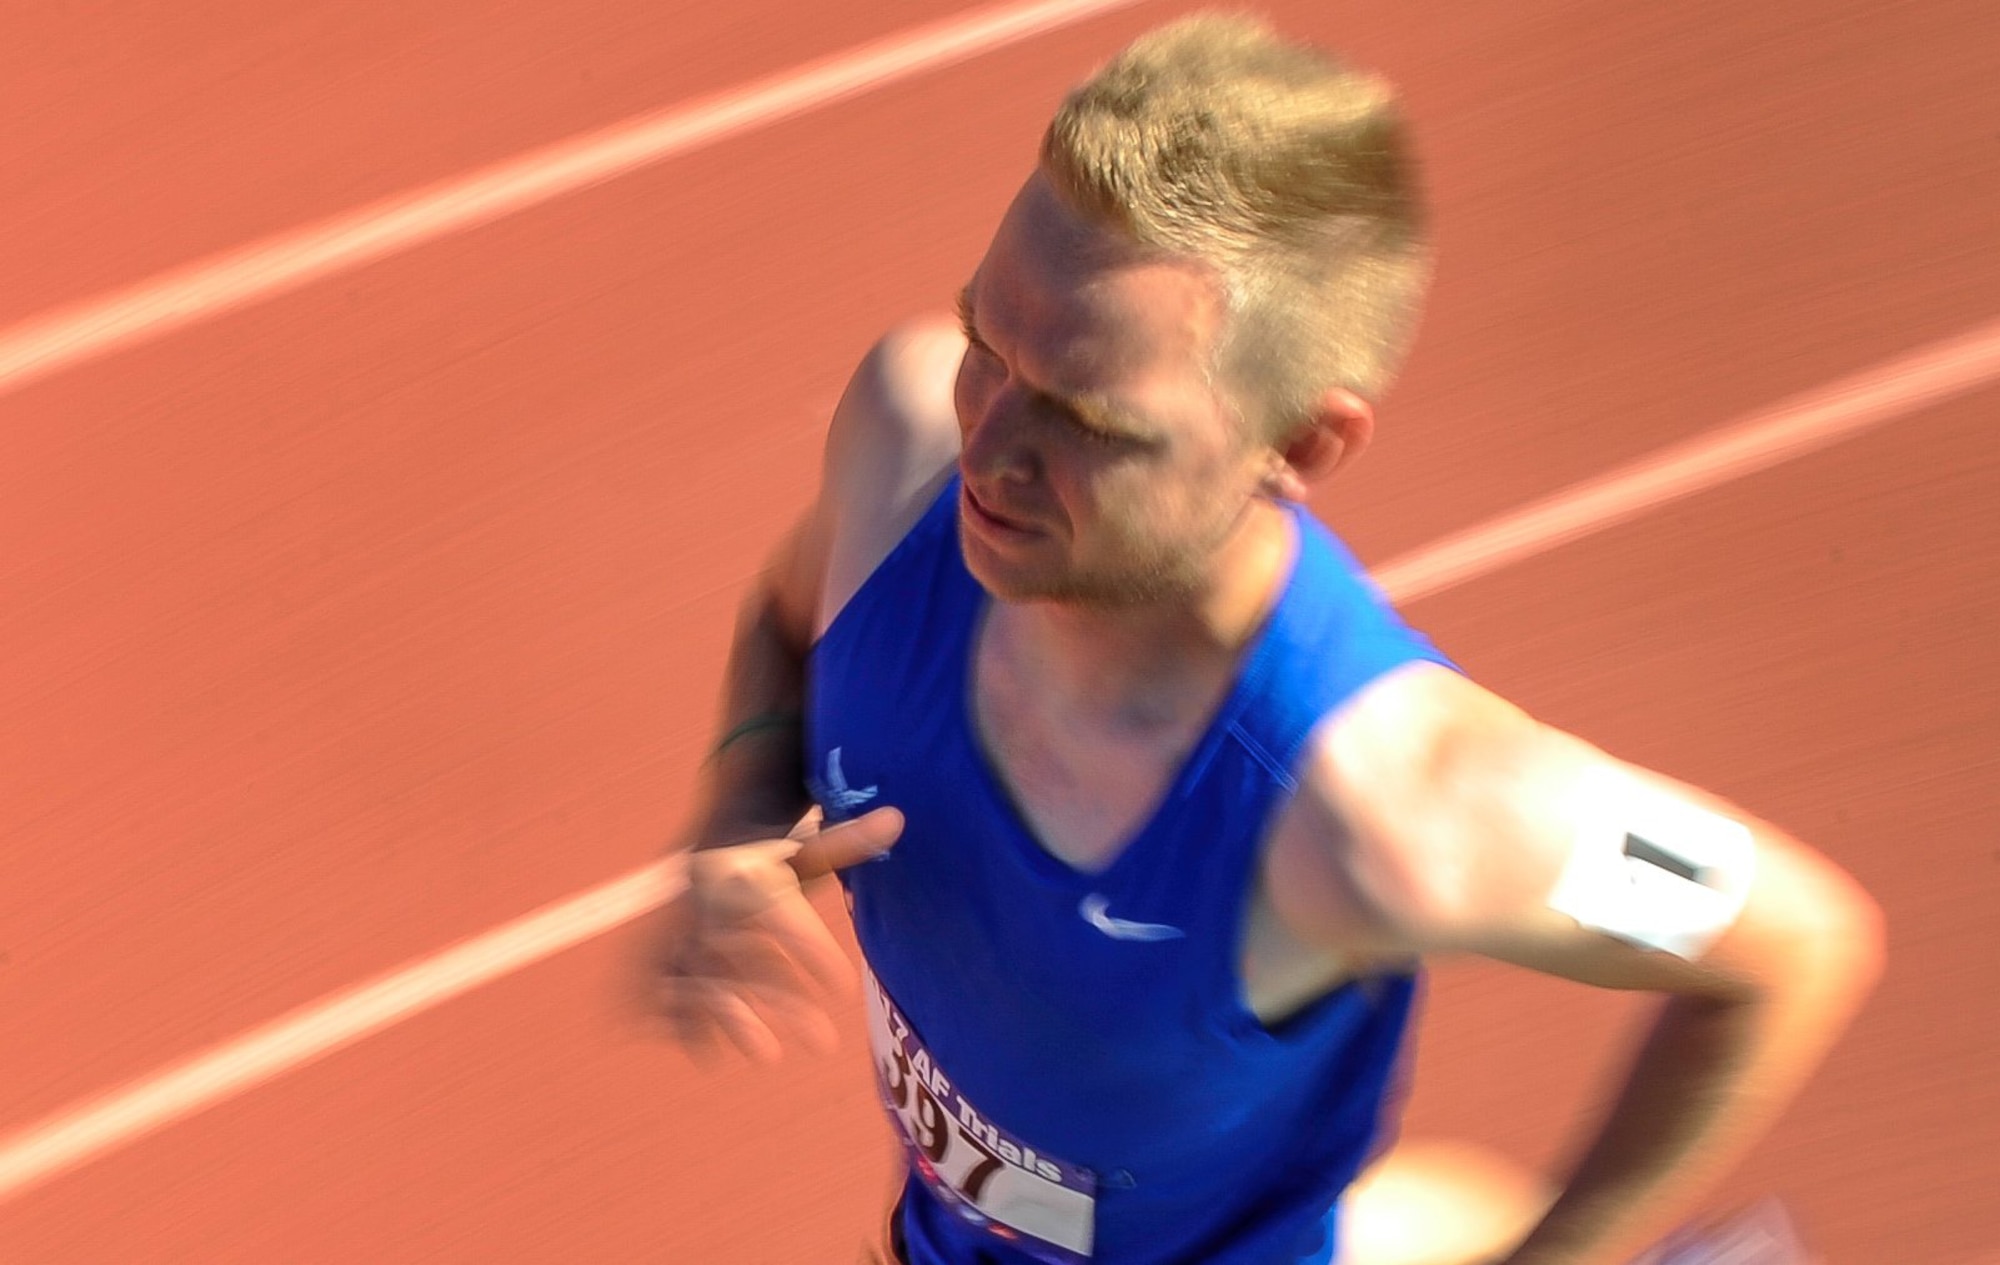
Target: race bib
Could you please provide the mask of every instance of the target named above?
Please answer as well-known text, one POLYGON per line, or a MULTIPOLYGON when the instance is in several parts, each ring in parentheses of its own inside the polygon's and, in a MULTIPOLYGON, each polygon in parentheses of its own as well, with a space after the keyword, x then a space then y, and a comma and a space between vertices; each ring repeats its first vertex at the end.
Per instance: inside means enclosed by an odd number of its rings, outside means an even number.
POLYGON ((870 971, 865 977, 870 1041, 879 1093, 919 1175, 933 1195, 967 1221, 1054 1265, 1074 1265, 1091 1259, 1096 1185, 1091 1172, 1042 1153, 993 1124, 958 1092, 870 971))

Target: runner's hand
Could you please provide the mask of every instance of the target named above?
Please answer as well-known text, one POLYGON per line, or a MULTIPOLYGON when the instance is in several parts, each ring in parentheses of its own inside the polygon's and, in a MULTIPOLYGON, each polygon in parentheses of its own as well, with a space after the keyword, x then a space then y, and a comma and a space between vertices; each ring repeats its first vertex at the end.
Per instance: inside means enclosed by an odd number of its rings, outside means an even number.
POLYGON ((833 1049, 837 1038, 829 1003, 848 994, 856 975, 850 962, 804 894, 800 883, 875 857, 893 845, 904 827, 901 813, 885 807, 822 829, 815 814, 785 837, 689 852, 687 889, 666 908, 666 938, 654 983, 655 1000, 679 1040, 699 1054, 721 1040, 759 1062, 776 1062, 786 1044, 796 1041, 822 1053, 833 1049))

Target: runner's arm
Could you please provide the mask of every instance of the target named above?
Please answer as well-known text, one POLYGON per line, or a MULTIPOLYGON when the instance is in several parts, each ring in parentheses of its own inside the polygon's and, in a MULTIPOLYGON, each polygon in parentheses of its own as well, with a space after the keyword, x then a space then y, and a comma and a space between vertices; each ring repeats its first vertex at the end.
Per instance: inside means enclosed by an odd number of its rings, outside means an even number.
POLYGON ((857 553, 866 557, 871 537, 906 530, 922 486, 957 450, 950 403, 951 378, 964 342, 948 319, 917 320, 893 329, 873 346, 853 373, 829 425, 816 498, 775 547, 739 610, 724 677, 720 718, 710 748, 728 744, 702 767, 695 811, 685 837, 695 848, 783 836, 808 808, 801 724, 805 703, 807 658, 832 604, 837 609, 863 577, 849 577, 857 553))
POLYGON ((723 681, 721 717, 709 746, 713 754, 700 769, 695 811, 686 831, 691 846, 703 848, 783 836, 809 807, 804 778, 802 731, 805 659, 809 649, 817 579, 825 554, 825 532, 817 503, 782 538, 739 608, 723 681))
MULTIPOLYGON (((1506 1265, 1610 1265, 1644 1247, 1761 1134, 1821 1061, 1880 975, 1884 940, 1878 908, 1849 876, 1799 841, 1709 794, 1612 759, 1588 744, 1541 724, 1452 672, 1422 666, 1379 681, 1327 730, 1309 773, 1310 785, 1341 818, 1319 872, 1280 886, 1285 921, 1317 929, 1328 943, 1356 952, 1481 955, 1594 986, 1655 991, 1668 995, 1625 1083, 1547 1216, 1506 1265), (1689 934, 1676 942, 1671 925, 1634 926, 1666 910, 1691 874, 1724 890, 1743 880, 1734 917, 1684 919, 1689 934), (1628 892, 1577 881, 1580 853, 1659 882, 1661 895, 1632 904, 1628 892), (1701 853, 1703 837, 1722 840, 1715 872, 1675 858, 1701 853), (1583 841, 1610 823, 1619 849, 1606 859, 1583 841), (1655 875, 1647 854, 1669 868, 1655 875)), ((1689 887, 1693 908, 1729 910, 1735 901, 1689 887)))

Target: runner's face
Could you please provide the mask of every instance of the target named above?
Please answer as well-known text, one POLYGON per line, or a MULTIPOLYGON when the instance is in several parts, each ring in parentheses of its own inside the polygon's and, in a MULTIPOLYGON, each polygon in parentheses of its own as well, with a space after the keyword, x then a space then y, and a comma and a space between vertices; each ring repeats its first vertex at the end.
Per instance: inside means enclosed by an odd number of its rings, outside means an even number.
POLYGON ((1213 275, 1193 263, 1144 257, 1122 238, 1075 215, 1037 174, 1013 203, 963 300, 970 345, 958 372, 955 395, 962 445, 961 535, 968 567, 988 590, 1007 600, 1054 600, 1106 606, 1167 600, 1197 592, 1270 466, 1270 450, 1246 441, 1243 422, 1209 374, 1225 311, 1213 275))

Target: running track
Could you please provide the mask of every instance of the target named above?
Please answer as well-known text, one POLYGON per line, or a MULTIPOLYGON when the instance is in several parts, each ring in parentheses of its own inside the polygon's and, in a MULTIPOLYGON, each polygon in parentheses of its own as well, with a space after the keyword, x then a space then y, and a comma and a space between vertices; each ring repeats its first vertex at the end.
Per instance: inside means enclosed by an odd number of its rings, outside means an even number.
MULTIPOLYGON (((762 551, 810 487, 819 429, 850 364, 885 322, 944 302, 975 261, 1062 86, 1174 5, 1132 3, 631 166, 577 190, 457 223, 281 287, 173 315, 157 307, 118 345, 88 346, 92 304, 158 277, 672 107, 962 14, 929 0, 650 8, 623 0, 118 4, 22 9, 0 54, 0 349, 56 329, 68 360, 0 378, 0 1170, 0 1260, 11 1262, 846 1262, 879 1207, 890 1166, 851 1021, 844 1054, 767 1071, 690 1065, 629 1004, 641 932, 627 922, 359 1040, 38 1170, 16 1164, 51 1122, 288 1013, 648 864, 671 831, 707 732, 730 610, 762 551)), ((1727 793, 1827 849, 1875 890, 1891 916, 1891 972, 1854 1034, 1718 1202, 1782 1190, 1833 1265, 1976 1265, 2000 1251, 1993 969, 1999 959, 2000 441, 1994 438, 2000 148, 1991 70, 2000 24, 1983 0, 1752 5, 1695 0, 1329 7, 1284 0, 1269 12, 1396 78, 1410 94, 1439 211, 1443 267, 1422 344, 1368 459, 1316 504, 1377 565, 1744 418, 1825 419, 1879 367, 1961 338, 1957 379, 1932 367, 1867 430, 1647 507, 1612 489, 1627 516, 1422 585, 1388 568, 1412 615, 1485 682, 1617 752, 1727 793)), ((1478 967, 1450 968, 1433 985, 1410 1127, 1549 1159, 1627 1037, 1628 1000, 1478 967)))

